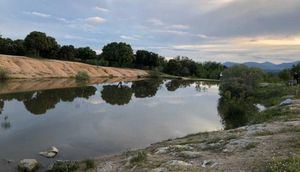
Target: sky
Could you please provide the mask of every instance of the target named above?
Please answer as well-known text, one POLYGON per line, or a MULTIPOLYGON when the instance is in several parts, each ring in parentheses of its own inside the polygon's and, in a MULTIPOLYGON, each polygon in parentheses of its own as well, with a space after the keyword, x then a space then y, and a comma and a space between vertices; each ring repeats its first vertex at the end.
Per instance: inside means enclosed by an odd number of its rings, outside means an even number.
POLYGON ((245 62, 249 61, 262 62, 269 61, 275 63, 298 61, 300 53, 300 0, 0 0, 0 35, 14 39, 22 39, 32 31, 40 31, 56 38, 59 44, 64 45, 71 44, 77 46, 89 46, 100 53, 103 46, 113 41, 130 43, 134 50, 143 49, 155 52, 168 58, 174 57, 178 55, 187 56, 197 61, 213 61, 224 62, 228 61, 239 62, 245 62))

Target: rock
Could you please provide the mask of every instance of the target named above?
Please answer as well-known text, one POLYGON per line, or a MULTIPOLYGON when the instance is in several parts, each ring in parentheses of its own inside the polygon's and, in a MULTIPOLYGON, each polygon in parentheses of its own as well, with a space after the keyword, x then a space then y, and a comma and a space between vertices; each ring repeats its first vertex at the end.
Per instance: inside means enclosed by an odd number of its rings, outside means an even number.
POLYGON ((182 151, 193 150, 194 148, 192 146, 188 145, 171 145, 170 147, 169 145, 169 150, 174 151, 182 151))
POLYGON ((206 166, 212 167, 214 167, 219 164, 213 160, 204 160, 201 166, 204 168, 208 167, 206 166))
POLYGON ((225 149, 223 149, 223 152, 230 152, 228 153, 233 152, 239 150, 244 149, 253 144, 257 142, 255 142, 251 140, 243 139, 235 140, 237 139, 230 141, 225 147, 225 149))
POLYGON ((152 169, 151 172, 167 172, 168 170, 166 168, 160 167, 158 168, 152 169))
POLYGON ((53 158, 57 155, 59 151, 56 147, 52 146, 52 147, 45 151, 41 152, 39 152, 40 155, 45 157, 48 158, 53 158))
POLYGON ((200 152, 188 151, 183 151, 179 154, 182 156, 188 158, 196 158, 201 156, 201 153, 200 152))
POLYGON ((267 109, 266 108, 264 105, 259 104, 255 104, 255 105, 259 112, 262 112, 267 109))
POLYGON ((266 130, 266 127, 262 124, 258 124, 249 126, 246 127, 247 133, 247 135, 256 135, 254 134, 258 133, 262 132, 266 130))
POLYGON ((184 161, 176 160, 172 160, 167 162, 163 164, 161 165, 163 166, 167 166, 165 167, 170 166, 189 166, 193 165, 184 161))
POLYGON ((32 172, 37 170, 38 169, 38 165, 39 165, 37 160, 33 159, 24 159, 20 161, 18 165, 18 167, 19 171, 26 172, 32 172))
POLYGON ((159 147, 155 153, 156 154, 164 154, 168 153, 169 149, 169 147, 160 147, 160 149, 159 147))
POLYGON ((105 163, 99 166, 97 166, 97 172, 109 172, 113 171, 113 166, 112 162, 105 162, 105 163))
POLYGON ((290 99, 288 99, 284 100, 284 101, 280 103, 280 106, 285 106, 290 105, 294 102, 290 99))

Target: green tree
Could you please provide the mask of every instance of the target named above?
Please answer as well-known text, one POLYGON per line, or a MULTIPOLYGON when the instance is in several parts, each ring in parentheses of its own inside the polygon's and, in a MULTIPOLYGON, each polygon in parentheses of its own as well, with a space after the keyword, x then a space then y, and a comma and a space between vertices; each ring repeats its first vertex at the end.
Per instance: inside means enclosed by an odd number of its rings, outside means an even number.
POLYGON ((96 52, 89 47, 82 47, 77 49, 76 58, 81 60, 83 61, 92 60, 90 59, 95 59, 97 57, 96 52))
POLYGON ((54 38, 51 37, 46 35, 45 33, 41 32, 34 31, 27 35, 24 41, 24 44, 27 50, 27 54, 31 56, 37 57, 54 58, 55 58, 56 54, 59 49, 59 46, 54 38))
POLYGON ((57 54, 58 59, 67 60, 74 60, 76 56, 76 50, 73 45, 66 45, 62 46, 59 50, 58 55, 57 54))
POLYGON ((119 42, 121 43, 113 42, 103 47, 101 56, 107 61, 109 62, 109 66, 128 67, 129 67, 133 66, 134 56, 133 51, 130 45, 125 43, 119 42))
POLYGON ((278 73, 278 76, 281 80, 286 81, 292 80, 293 78, 291 73, 292 73, 290 69, 285 69, 281 71, 278 73))
POLYGON ((136 67, 142 68, 146 68, 153 69, 154 67, 158 67, 159 65, 159 55, 155 53, 143 50, 139 50, 136 52, 136 56, 135 63, 136 67))

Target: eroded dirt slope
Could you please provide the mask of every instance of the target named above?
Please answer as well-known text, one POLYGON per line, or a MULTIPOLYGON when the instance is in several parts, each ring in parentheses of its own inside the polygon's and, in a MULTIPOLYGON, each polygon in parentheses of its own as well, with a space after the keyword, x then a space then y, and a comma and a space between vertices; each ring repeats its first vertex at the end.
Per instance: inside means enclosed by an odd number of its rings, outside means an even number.
POLYGON ((58 60, 41 59, 37 59, 21 56, 0 55, 0 66, 8 71, 11 78, 56 78, 73 77, 80 71, 86 71, 90 77, 121 77, 126 78, 133 77, 144 76, 148 74, 145 70, 130 69, 119 68, 109 67, 99 67, 91 65, 75 62, 62 61, 58 60))

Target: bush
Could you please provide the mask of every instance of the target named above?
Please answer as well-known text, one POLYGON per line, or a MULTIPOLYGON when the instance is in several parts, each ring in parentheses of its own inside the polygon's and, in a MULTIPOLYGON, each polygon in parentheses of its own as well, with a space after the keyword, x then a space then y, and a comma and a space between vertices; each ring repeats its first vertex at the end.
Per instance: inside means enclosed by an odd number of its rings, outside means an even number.
POLYGON ((76 77, 75 75, 76 80, 83 81, 89 80, 90 77, 89 76, 87 72, 83 71, 79 71, 76 75, 76 77))
POLYGON ((144 151, 139 151, 136 156, 135 156, 130 159, 130 163, 133 164, 140 163, 146 161, 147 157, 147 153, 144 151))
POLYGON ((298 157, 290 157, 290 158, 282 160, 274 159, 268 164, 268 167, 266 171, 273 172, 285 171, 286 172, 295 172, 300 171, 300 158, 298 157))
POLYGON ((8 71, 2 68, 0 68, 0 80, 3 80, 1 81, 6 80, 10 77, 9 76, 8 71))
POLYGON ((88 159, 84 161, 85 165, 86 165, 86 169, 91 169, 95 168, 95 161, 91 159, 88 159))
POLYGON ((52 167, 52 168, 46 171, 51 172, 67 172, 65 171, 71 172, 75 171, 79 169, 79 163, 76 161, 56 161, 52 167))

